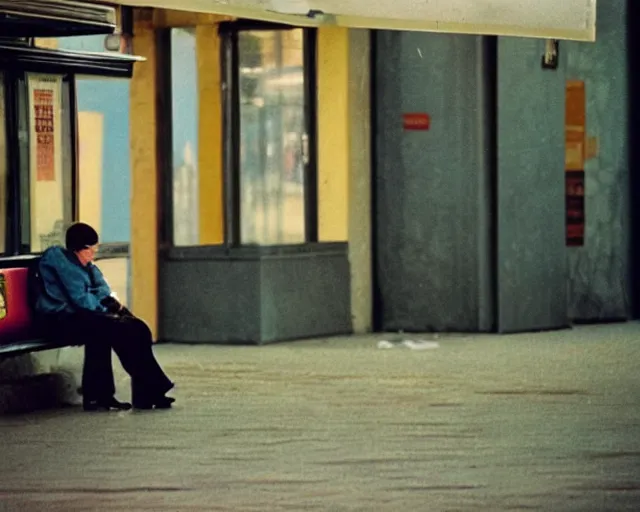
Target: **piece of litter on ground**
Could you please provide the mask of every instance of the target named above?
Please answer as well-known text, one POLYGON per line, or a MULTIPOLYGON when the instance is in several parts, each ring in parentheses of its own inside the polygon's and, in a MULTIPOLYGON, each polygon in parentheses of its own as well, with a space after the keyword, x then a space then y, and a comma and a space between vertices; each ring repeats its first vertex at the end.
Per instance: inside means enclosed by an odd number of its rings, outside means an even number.
POLYGON ((435 342, 425 341, 420 341, 406 340, 402 342, 406 347, 412 350, 421 350, 436 349, 440 347, 439 343, 435 342))
POLYGON ((389 349, 394 348, 394 344, 386 340, 383 340, 378 343, 378 348, 381 349, 389 349))

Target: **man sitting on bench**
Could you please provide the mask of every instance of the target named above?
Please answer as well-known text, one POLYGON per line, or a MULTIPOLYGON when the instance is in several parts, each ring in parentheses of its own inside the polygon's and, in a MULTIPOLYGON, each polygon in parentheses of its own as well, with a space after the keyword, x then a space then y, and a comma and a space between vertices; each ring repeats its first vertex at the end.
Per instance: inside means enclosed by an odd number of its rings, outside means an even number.
POLYGON ((120 410, 131 410, 132 404, 120 402, 116 399, 111 353, 112 348, 130 377, 133 407, 139 409, 170 408, 175 399, 164 396, 175 386, 164 373, 154 356, 152 335, 147 325, 124 308, 113 295, 101 272, 93 262, 99 240, 97 232, 88 224, 76 223, 66 231, 66 249, 58 246, 47 249, 43 254, 39 264, 40 284, 36 305, 36 310, 50 335, 70 340, 71 343, 85 346, 82 382, 84 410, 90 411, 115 409, 120 410))

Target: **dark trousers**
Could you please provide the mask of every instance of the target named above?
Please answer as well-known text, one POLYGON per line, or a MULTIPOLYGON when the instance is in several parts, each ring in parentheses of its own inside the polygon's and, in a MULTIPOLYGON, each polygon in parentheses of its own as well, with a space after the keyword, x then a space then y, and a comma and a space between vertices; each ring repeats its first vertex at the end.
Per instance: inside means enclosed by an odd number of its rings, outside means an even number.
POLYGON ((89 400, 109 399, 115 395, 115 385, 112 364, 111 349, 115 352, 126 372, 131 376, 133 402, 141 402, 162 396, 174 386, 159 365, 153 353, 153 341, 151 332, 147 325, 124 308, 120 314, 108 314, 86 311, 68 314, 59 314, 46 318, 46 325, 50 335, 67 340, 72 344, 83 345, 85 350, 82 383, 84 399, 89 400))

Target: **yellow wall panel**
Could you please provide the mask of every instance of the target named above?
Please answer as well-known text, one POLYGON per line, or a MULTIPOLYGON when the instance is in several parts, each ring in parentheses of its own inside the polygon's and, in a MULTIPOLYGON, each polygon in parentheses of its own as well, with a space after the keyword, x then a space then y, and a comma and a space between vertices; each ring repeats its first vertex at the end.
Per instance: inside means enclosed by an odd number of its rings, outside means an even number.
POLYGON ((348 196, 350 136, 348 103, 349 97, 349 29, 330 27, 318 29, 318 68, 317 72, 318 86, 318 231, 319 241, 346 241, 348 237, 348 196))
POLYGON ((224 240, 223 175, 223 149, 220 44, 217 25, 202 25, 196 27, 197 62, 199 99, 199 149, 198 162, 199 174, 200 244, 205 245, 223 244, 224 240))
POLYGON ((104 115, 99 112, 91 112, 83 111, 78 113, 79 155, 79 175, 78 179, 79 189, 79 220, 87 223, 98 228, 102 225, 102 176, 104 129, 104 115))
POLYGON ((158 320, 158 203, 159 196, 158 177, 159 170, 156 137, 157 115, 157 62, 155 30, 150 22, 136 21, 133 49, 135 54, 145 57, 146 61, 135 64, 130 90, 131 148, 132 189, 131 220, 132 224, 131 239, 132 311, 148 323, 155 337, 157 336, 158 320))

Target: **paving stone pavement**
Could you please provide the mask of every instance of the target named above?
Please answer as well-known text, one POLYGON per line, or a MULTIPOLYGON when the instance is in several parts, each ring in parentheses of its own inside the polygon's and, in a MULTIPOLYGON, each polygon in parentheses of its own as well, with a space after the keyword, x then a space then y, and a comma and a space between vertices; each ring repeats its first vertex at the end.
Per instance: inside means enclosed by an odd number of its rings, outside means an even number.
MULTIPOLYGON (((0 416, 0 511, 170 510, 181 511, 516 511, 640 511, 640 324, 622 324, 516 336, 440 336, 438 349, 417 351, 402 347, 378 349, 381 334, 253 347, 159 345, 156 354, 176 383, 177 406, 172 411, 88 414, 72 407, 36 413, 0 416)), ((64 366, 78 368, 81 352, 71 348, 59 357, 64 366)), ((127 380, 120 370, 118 377, 121 398, 127 398, 127 380)), ((414 339, 434 339, 434 335, 410 336, 414 339)))

